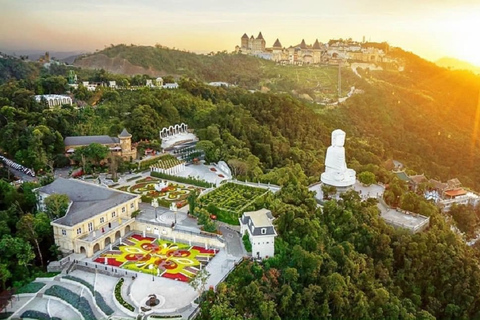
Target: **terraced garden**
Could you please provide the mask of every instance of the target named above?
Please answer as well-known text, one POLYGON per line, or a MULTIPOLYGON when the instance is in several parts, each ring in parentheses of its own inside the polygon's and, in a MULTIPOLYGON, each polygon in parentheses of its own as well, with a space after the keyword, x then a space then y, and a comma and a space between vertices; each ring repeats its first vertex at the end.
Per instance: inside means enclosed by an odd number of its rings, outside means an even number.
POLYGON ((99 256, 94 262, 120 267, 126 269, 186 282, 193 278, 206 263, 217 254, 214 249, 206 249, 202 247, 195 246, 147 237, 139 235, 133 235, 123 241, 123 245, 117 246, 99 256))

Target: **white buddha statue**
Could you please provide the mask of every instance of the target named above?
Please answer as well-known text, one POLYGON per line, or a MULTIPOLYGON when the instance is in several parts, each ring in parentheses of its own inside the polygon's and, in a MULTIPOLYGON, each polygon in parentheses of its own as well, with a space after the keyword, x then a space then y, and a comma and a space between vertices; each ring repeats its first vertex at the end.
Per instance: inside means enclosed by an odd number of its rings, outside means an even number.
POLYGON ((331 145, 327 150, 325 162, 325 172, 321 174, 321 181, 325 184, 337 187, 348 187, 353 185, 356 180, 356 172, 352 169, 347 168, 346 164, 344 144, 346 135, 344 131, 338 129, 333 131, 331 137, 332 141, 331 145))

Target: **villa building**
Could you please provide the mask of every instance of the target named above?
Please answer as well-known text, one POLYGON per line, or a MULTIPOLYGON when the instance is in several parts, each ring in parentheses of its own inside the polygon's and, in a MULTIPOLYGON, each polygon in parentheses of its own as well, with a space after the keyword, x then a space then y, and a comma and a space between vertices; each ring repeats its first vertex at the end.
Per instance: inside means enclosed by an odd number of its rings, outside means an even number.
POLYGON ((65 194, 71 199, 66 215, 51 222, 53 229, 55 243, 59 246, 61 251, 68 253, 82 253, 89 257, 113 243, 133 230, 135 219, 130 215, 139 208, 140 196, 72 179, 58 178, 51 184, 35 189, 38 196, 38 206, 40 210, 44 210, 46 198, 54 194, 65 194))
POLYGON ((47 101, 48 107, 52 108, 56 106, 68 105, 72 105, 73 103, 71 97, 64 95, 51 94, 47 94, 43 95, 35 95, 34 97, 37 102, 47 101))
POLYGON ((253 257, 264 259, 270 257, 274 257, 274 241, 277 234, 272 223, 273 217, 270 210, 262 209, 261 210, 249 212, 244 212, 240 219, 239 217, 241 229, 240 231, 243 236, 247 231, 250 242, 252 245, 252 253, 253 257))
POLYGON ((132 135, 124 128, 122 132, 116 137, 111 137, 106 135, 96 136, 71 136, 64 139, 65 148, 65 152, 68 156, 74 153, 76 148, 87 146, 93 143, 98 143, 102 145, 107 146, 113 154, 122 157, 124 160, 129 161, 137 158, 137 151, 135 147, 132 147, 131 139, 132 135))

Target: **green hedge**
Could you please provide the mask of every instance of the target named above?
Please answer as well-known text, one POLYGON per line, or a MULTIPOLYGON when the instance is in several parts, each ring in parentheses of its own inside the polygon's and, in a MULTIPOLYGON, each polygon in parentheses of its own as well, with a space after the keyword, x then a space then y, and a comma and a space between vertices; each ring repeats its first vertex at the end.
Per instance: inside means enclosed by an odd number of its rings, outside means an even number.
POLYGON ((65 301, 81 313, 85 320, 96 320, 96 318, 87 299, 83 297, 81 297, 77 294, 63 287, 57 285, 53 285, 45 291, 45 295, 49 295, 57 297, 65 301))
POLYGON ((182 319, 182 315, 150 315, 149 318, 158 319, 173 319, 175 318, 182 319))
POLYGON ((63 277, 63 278, 74 281, 80 283, 88 288, 92 294, 93 296, 94 294, 94 289, 93 285, 92 285, 86 281, 80 278, 75 277, 70 275, 67 275, 63 277))
POLYGON ((157 172, 153 172, 153 170, 150 174, 151 176, 163 179, 171 180, 173 181, 194 185, 199 187, 208 188, 214 186, 214 184, 199 179, 188 177, 180 177, 163 173, 157 172))
POLYGON ((135 309, 134 307, 124 300, 121 294, 121 289, 124 282, 124 280, 122 277, 117 283, 115 287, 115 297, 120 304, 129 310, 133 312, 135 309))
POLYGON ((32 282, 28 284, 23 286, 20 288, 15 292, 16 294, 29 293, 35 293, 45 286, 45 283, 37 282, 32 282))
POLYGON ((21 316, 22 319, 26 318, 30 319, 47 320, 62 320, 61 318, 55 317, 51 317, 47 314, 39 311, 33 310, 28 310, 24 312, 23 312, 21 316))
POLYGON ((112 315, 114 312, 114 310, 107 304, 103 298, 103 296, 97 291, 95 291, 95 299, 96 303, 104 313, 108 316, 112 315))
POLYGON ((252 251, 252 245, 248 236, 248 234, 246 234, 242 237, 242 241, 247 252, 251 253, 252 251))

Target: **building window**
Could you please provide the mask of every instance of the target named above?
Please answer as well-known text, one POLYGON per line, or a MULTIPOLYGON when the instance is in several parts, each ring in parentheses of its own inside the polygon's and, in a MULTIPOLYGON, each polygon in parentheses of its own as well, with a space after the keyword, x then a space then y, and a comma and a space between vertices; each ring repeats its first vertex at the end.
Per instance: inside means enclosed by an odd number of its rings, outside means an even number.
POLYGON ((125 213, 126 208, 124 207, 122 207, 122 213, 125 213))
POLYGON ((93 231, 93 224, 94 223, 90 222, 88 224, 88 231, 91 232, 93 231))
POLYGON ((131 203, 130 206, 131 209, 135 208, 134 207, 134 203, 131 203))
POLYGON ((82 228, 80 227, 81 228, 77 228, 77 235, 82 233, 82 228))
POLYGON ((64 229, 62 229, 62 235, 65 236, 66 236, 66 230, 64 229))
POLYGON ((116 212, 114 212, 116 211, 112 212, 112 217, 113 219, 116 215, 116 212))
POLYGON ((105 221, 104 217, 101 217, 100 219, 100 223, 104 223, 105 221))
POLYGON ((266 234, 266 230, 267 232, 266 228, 262 228, 261 230, 261 234, 266 234))

